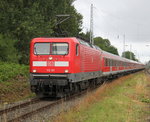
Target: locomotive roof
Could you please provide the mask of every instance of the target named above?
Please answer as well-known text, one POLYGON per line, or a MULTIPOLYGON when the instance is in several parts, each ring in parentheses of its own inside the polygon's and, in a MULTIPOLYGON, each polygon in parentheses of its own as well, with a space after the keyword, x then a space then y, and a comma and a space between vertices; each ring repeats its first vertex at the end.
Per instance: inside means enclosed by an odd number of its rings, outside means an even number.
POLYGON ((76 42, 80 42, 79 43, 92 48, 99 50, 101 50, 98 46, 94 45, 91 44, 86 41, 83 40, 79 38, 73 37, 40 37, 32 39, 33 44, 35 41, 36 43, 38 39, 38 42, 47 41, 49 40, 47 39, 59 39, 63 40, 66 39, 70 39, 76 42))

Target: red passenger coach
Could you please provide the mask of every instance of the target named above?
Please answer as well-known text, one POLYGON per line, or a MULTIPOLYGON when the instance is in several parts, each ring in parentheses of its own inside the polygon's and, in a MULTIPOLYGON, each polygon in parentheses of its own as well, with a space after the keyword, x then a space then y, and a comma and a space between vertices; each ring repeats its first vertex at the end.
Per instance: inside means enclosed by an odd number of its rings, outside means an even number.
POLYGON ((113 54, 103 51, 101 58, 102 59, 101 63, 102 61, 102 68, 103 76, 102 74, 103 78, 105 76, 109 77, 113 76, 117 76, 129 73, 135 72, 140 70, 144 68, 144 65, 142 63, 127 59, 113 54))
POLYGON ((30 76, 31 90, 37 94, 56 96, 62 96, 62 93, 69 91, 85 88, 88 85, 86 81, 97 77, 100 77, 102 73, 100 70, 101 67, 100 62, 100 56, 102 51, 98 47, 89 44, 80 39, 74 38, 36 38, 31 41, 30 48, 30 76), (85 82, 80 83, 82 82, 80 81, 85 81, 85 82))

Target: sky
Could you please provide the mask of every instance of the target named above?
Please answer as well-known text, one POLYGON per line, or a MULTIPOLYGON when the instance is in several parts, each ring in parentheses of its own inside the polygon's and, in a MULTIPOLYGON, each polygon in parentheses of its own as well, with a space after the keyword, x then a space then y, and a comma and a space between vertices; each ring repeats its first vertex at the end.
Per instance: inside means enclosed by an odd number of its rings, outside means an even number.
POLYGON ((129 51, 131 50, 142 63, 144 63, 150 60, 150 5, 150 0, 77 0, 73 3, 76 9, 83 17, 83 31, 85 32, 90 29, 90 7, 92 3, 93 5, 93 27, 94 37, 100 36, 100 37, 109 39, 112 45, 113 45, 117 48, 120 55, 121 55, 123 51, 124 39, 125 36, 125 51, 129 51))

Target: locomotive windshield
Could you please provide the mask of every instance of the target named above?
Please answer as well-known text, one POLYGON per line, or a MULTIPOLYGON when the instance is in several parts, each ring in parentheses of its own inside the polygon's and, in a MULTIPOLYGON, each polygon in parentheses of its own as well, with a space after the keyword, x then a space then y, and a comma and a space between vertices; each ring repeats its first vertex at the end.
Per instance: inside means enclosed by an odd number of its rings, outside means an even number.
POLYGON ((68 43, 35 43, 34 48, 34 54, 37 55, 64 55, 68 54, 68 43))
POLYGON ((63 55, 68 54, 68 44, 66 43, 52 43, 52 55, 63 55))
POLYGON ((50 43, 36 43, 34 46, 34 54, 39 55, 49 55, 50 53, 50 43))

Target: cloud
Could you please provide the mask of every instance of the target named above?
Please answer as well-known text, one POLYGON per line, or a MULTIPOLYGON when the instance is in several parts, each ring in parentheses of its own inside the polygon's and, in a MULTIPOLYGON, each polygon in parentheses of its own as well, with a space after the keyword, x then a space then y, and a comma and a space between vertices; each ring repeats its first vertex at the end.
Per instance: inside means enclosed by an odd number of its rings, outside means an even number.
POLYGON ((84 31, 86 31, 90 26, 90 4, 92 3, 94 6, 94 35, 96 36, 100 36, 104 38, 108 38, 111 42, 115 46, 118 48, 120 54, 122 53, 123 41, 123 36, 125 33, 126 39, 126 44, 132 44, 134 50, 137 50, 137 56, 142 58, 141 59, 143 63, 144 62, 150 60, 149 49, 150 51, 150 45, 149 48, 144 45, 150 44, 150 9, 149 4, 150 6, 150 1, 148 0, 76 0, 74 3, 75 7, 79 13, 80 13, 84 16, 83 23, 84 31))

